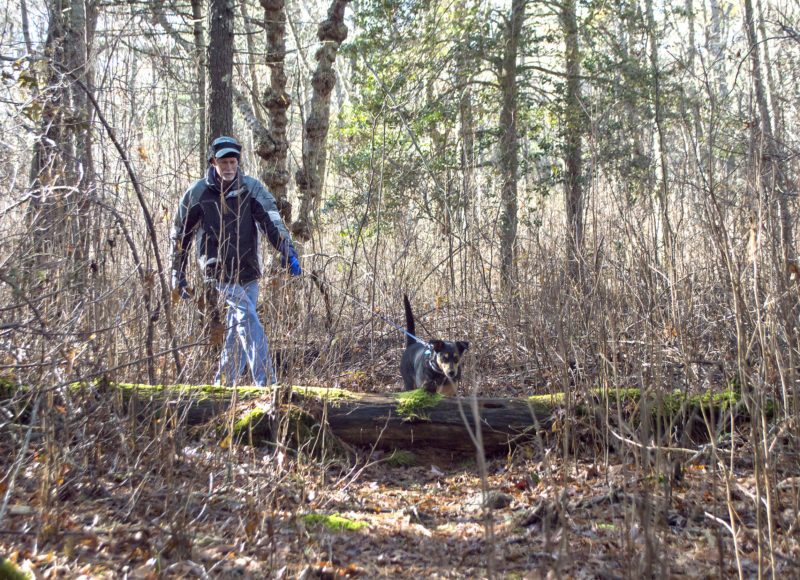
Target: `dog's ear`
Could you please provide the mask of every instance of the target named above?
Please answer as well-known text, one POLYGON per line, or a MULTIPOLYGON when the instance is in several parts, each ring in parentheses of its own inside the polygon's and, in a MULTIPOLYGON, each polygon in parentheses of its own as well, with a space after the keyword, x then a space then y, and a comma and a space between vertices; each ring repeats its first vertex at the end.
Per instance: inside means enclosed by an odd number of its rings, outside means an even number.
POLYGON ((457 340, 456 345, 459 351, 459 353, 463 353, 464 351, 468 350, 470 344, 466 341, 458 341, 457 340))
POLYGON ((440 352, 443 350, 445 345, 443 340, 432 340, 430 343, 433 351, 436 352, 440 352))

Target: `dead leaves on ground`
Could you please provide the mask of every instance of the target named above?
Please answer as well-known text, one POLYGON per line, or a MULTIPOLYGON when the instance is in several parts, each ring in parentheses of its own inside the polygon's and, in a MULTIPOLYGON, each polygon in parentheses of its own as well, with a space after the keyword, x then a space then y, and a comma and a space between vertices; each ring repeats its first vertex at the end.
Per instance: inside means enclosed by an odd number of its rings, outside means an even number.
MULTIPOLYGON (((484 577, 491 567, 500 577, 565 578, 623 577, 661 570, 671 578, 712 578, 738 575, 729 525, 733 514, 742 573, 749 576, 757 570, 759 539, 755 483, 747 474, 724 473, 700 464, 687 466, 679 483, 629 463, 604 464, 576 461, 566 465, 523 457, 489 462, 485 488, 470 462, 445 471, 433 465, 395 468, 379 462, 359 472, 347 466, 297 464, 285 458, 280 470, 269 451, 240 447, 221 449, 196 445, 185 448, 172 473, 119 474, 70 470, 69 494, 63 491, 42 501, 36 458, 19 474, 0 533, 0 551, 34 578, 195 578, 212 577, 265 578, 484 577), (308 514, 332 515, 367 526, 360 529, 338 529, 309 523, 308 514)), ((798 574, 797 486, 787 479, 773 500, 781 507, 774 515, 776 562, 786 577, 798 574)))

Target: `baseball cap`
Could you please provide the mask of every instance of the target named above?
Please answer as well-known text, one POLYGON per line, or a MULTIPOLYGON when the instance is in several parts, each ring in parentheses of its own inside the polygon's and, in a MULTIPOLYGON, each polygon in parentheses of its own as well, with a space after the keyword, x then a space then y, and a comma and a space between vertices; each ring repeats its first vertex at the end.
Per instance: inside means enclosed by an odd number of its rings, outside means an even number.
POLYGON ((222 136, 213 141, 210 148, 209 159, 210 161, 212 157, 217 159, 232 155, 239 157, 241 154, 241 146, 233 137, 222 136))

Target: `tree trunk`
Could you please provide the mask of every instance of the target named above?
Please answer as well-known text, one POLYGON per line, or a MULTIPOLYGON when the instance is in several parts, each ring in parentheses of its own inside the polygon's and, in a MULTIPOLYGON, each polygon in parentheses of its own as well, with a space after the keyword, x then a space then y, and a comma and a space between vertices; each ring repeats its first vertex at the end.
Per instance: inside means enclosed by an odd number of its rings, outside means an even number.
POLYGON ((710 73, 716 95, 710 95, 716 98, 727 96, 728 92, 727 81, 727 71, 726 60, 724 56, 726 48, 723 44, 723 23, 724 10, 722 6, 722 0, 709 0, 711 24, 706 31, 706 46, 710 55, 712 67, 710 73))
POLYGON ((286 89, 287 81, 284 65, 286 50, 286 11, 285 0, 262 0, 261 4, 265 12, 265 22, 267 33, 267 63, 270 68, 270 85, 264 92, 263 103, 269 112, 269 129, 274 145, 271 151, 263 157, 266 166, 261 175, 262 180, 275 198, 282 218, 285 223, 291 223, 292 207, 287 195, 287 185, 290 178, 287 167, 288 149, 289 149, 286 130, 288 124, 287 111, 292 101, 286 89))
MULTIPOLYGON (((91 158, 87 153, 88 141, 88 102, 84 90, 74 84, 74 78, 89 86, 87 79, 88 69, 86 40, 94 26, 87 26, 87 8, 82 0, 54 0, 49 11, 48 31, 44 52, 46 56, 48 73, 39 88, 43 93, 40 97, 43 134, 35 144, 30 177, 32 187, 39 188, 57 185, 74 188, 91 168, 86 165, 91 158)), ((57 203, 63 210, 54 214, 54 222, 63 227, 63 219, 69 212, 65 210, 63 203, 57 203)), ((34 199, 43 201, 53 192, 41 191, 34 199)), ((68 194, 61 193, 52 195, 64 196, 68 194)))
POLYGON ((517 67, 518 51, 522 27, 525 16, 525 0, 513 0, 505 36, 505 45, 501 67, 500 82, 502 97, 502 107, 500 115, 500 163, 502 179, 500 222, 500 262, 501 281, 505 290, 513 292, 516 279, 516 257, 518 209, 517 189, 518 185, 518 151, 517 114, 517 67))
POLYGON ((660 186, 658 190, 658 198, 661 217, 661 229, 664 252, 664 263, 671 278, 674 278, 674 261, 671 225, 669 214, 668 168, 666 148, 665 130, 663 124, 663 113, 661 101, 661 85, 660 72, 658 64, 658 43, 656 25, 653 6, 653 0, 646 0, 647 23, 650 48, 650 62, 653 99, 653 121, 656 128, 656 132, 660 174, 660 186))
MULTIPOLYGON (((234 38, 234 19, 233 4, 228 0, 209 0, 209 16, 208 73, 209 79, 208 120, 207 125, 209 142, 223 135, 232 136, 233 128, 233 86, 232 82, 233 68, 234 38)), ((207 142, 204 146, 211 145, 207 142)))
POLYGON ((329 126, 330 106, 330 96, 337 80, 333 66, 339 46, 346 39, 348 30, 344 22, 344 11, 349 0, 333 0, 326 20, 321 23, 318 29, 318 38, 322 44, 315 55, 318 64, 312 78, 312 95, 309 115, 304 124, 302 162, 302 166, 296 173, 295 178, 301 202, 298 218, 292 225, 292 235, 301 240, 310 239, 311 227, 311 213, 318 205, 323 184, 326 159, 325 145, 329 126))
POLYGON ((772 113, 772 133, 777 143, 783 143, 783 134, 782 109, 779 104, 769 49, 770 38, 767 33, 765 25, 765 17, 761 0, 757 0, 758 22, 759 44, 763 49, 763 59, 764 69, 766 76, 766 87, 768 95, 768 100, 772 113))
POLYGON ((565 38, 565 61, 567 81, 564 124, 565 154, 565 198, 567 229, 566 250, 567 272, 574 279, 579 279, 584 239, 582 165, 582 136, 585 116, 581 104, 580 79, 580 55, 575 0, 565 0, 562 6, 561 23, 565 38))
MULTIPOLYGON (((461 91, 461 95, 459 99, 459 126, 461 145, 460 157, 462 180, 462 189, 458 205, 457 214, 459 234, 468 244, 472 242, 471 238, 474 234, 472 227, 471 213, 475 196, 475 166, 476 162, 475 147, 475 133, 472 98, 470 89, 467 85, 468 75, 465 62, 460 62, 457 74, 457 85, 461 91)), ((460 252, 461 260, 460 269, 462 273, 466 273, 468 269, 469 252, 460 252)), ((461 282, 462 297, 466 299, 468 292, 467 287, 468 275, 461 275, 461 282)))
POLYGON ((762 74, 761 51, 756 34, 755 19, 752 0, 744 0, 744 24, 749 50, 753 87, 759 119, 760 134, 755 135, 756 142, 753 148, 757 156, 753 164, 755 170, 759 172, 759 181, 766 197, 776 199, 779 212, 779 219, 781 255, 787 274, 789 265, 794 259, 792 224, 788 199, 790 187, 783 171, 780 147, 774 137, 773 124, 762 74))
POLYGON ((92 85, 89 65, 87 40, 91 41, 94 31, 95 9, 83 0, 55 0, 49 7, 48 33, 45 41, 43 69, 47 71, 39 81, 38 94, 33 102, 40 106, 41 128, 40 137, 34 144, 30 175, 30 201, 26 215, 36 253, 51 264, 54 256, 61 257, 68 266, 59 268, 56 277, 80 276, 79 271, 87 266, 90 227, 85 192, 93 174, 90 133, 91 112, 86 92, 92 85))
POLYGON ((459 88, 461 92, 459 100, 459 111, 461 148, 460 156, 462 179, 462 189, 461 198, 458 205, 458 213, 459 225, 462 230, 462 235, 466 238, 466 234, 469 230, 468 223, 468 218, 474 195, 475 173, 475 134, 472 98, 470 89, 467 85, 468 78, 466 68, 466 63, 460 63, 457 75, 459 88))
POLYGON ((197 111, 198 141, 200 148, 200 174, 202 175, 207 164, 206 155, 206 149, 210 142, 207 136, 206 77, 205 43, 202 16, 202 0, 191 0, 193 23, 193 30, 195 67, 198 77, 197 82, 198 98, 197 111))

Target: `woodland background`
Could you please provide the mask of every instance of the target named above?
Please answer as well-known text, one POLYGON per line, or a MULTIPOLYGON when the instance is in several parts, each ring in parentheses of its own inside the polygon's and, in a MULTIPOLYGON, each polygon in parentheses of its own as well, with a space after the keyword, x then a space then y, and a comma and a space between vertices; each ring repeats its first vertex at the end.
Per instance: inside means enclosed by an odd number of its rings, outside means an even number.
POLYGON ((6 384, 0 408, 0 544, 10 561, 37 576, 223 577, 345 574, 527 577, 790 577, 800 575, 798 531, 798 286, 796 261, 800 8, 796 0, 618 1, 368 1, 298 2, 11 0, 0 15, 0 368, 6 384), (137 420, 123 408, 108 383, 203 384, 212 381, 216 355, 195 302, 174 300, 168 286, 168 226, 180 194, 205 171, 207 144, 224 133, 244 142, 243 166, 275 195, 310 275, 291 280, 273 264, 261 290, 263 318, 284 383, 380 392, 398 390, 403 335, 370 312, 403 326, 402 294, 410 294, 421 336, 470 340, 461 394, 500 397, 565 393, 552 434, 507 457, 445 473, 436 465, 392 469, 376 454, 332 460, 272 447, 239 447, 210 429, 192 437, 158 413, 137 420), (622 409, 598 403, 591 423, 575 407, 615 389, 638 388, 644 402, 724 391, 742 399, 736 411, 700 416, 700 429, 683 429, 687 408, 654 425, 649 403, 622 409), (355 511, 370 496, 371 532, 336 532, 308 528, 295 516, 315 510, 355 511), (514 499, 509 509, 484 505, 473 520, 454 507, 460 485, 481 494, 499 488, 514 499))

